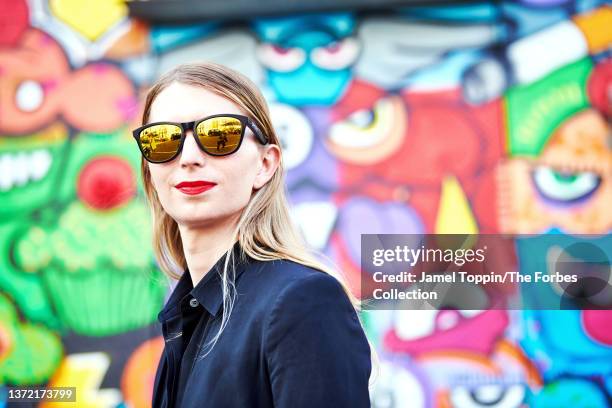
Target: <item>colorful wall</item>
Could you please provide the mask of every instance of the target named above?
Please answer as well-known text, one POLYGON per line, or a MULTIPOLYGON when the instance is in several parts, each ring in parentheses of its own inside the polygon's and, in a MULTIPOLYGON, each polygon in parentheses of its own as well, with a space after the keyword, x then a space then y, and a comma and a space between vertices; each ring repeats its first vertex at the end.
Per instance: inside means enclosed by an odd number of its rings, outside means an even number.
MULTIPOLYGON (((612 110, 612 8, 597 0, 527 0, 438 7, 399 8, 384 14, 345 12, 250 20, 237 25, 219 22, 161 27, 129 18, 127 6, 118 0, 0 0, 0 385, 78 386, 79 407, 147 407, 162 345, 155 319, 169 289, 151 254, 149 216, 139 179, 139 153, 129 131, 139 125, 142 98, 149 84, 175 64, 201 60, 219 61, 246 74, 264 90, 283 144, 293 213, 309 243, 335 260, 359 294, 360 233, 482 233, 596 235, 612 257, 612 149, 610 125, 612 110)), ((612 311, 520 311, 486 310, 479 311, 363 311, 362 318, 381 359, 380 376, 372 392, 373 407, 612 407, 612 311)), ((517 238, 516 256, 519 263, 546 256, 548 249, 517 238)), ((6 388, 0 388, 0 407, 4 405, 6 388)))

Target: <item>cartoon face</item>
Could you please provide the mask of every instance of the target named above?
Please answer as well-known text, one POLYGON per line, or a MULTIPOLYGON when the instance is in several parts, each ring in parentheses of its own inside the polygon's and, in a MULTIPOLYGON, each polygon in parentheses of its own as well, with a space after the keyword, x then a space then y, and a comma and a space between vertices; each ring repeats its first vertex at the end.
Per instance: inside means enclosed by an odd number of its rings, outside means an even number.
POLYGON ((499 171, 500 178, 499 193, 503 203, 500 223, 503 230, 509 233, 541 233, 551 228, 558 228, 567 233, 605 233, 612 229, 612 214, 609 210, 609 200, 612 195, 612 148, 609 143, 610 128, 601 115, 593 109, 587 109, 569 118, 555 131, 539 157, 534 159, 522 158, 514 158, 501 165, 499 171))
POLYGON ((498 157, 501 152, 497 148, 500 142, 495 137, 494 126, 489 130, 493 131, 489 141, 481 132, 481 124, 475 112, 470 112, 467 106, 462 106, 458 92, 444 92, 422 95, 417 92, 406 92, 402 94, 391 94, 370 84, 355 82, 342 100, 333 108, 334 122, 330 127, 326 143, 344 165, 344 180, 348 183, 357 183, 371 175, 399 184, 424 184, 438 187, 446 174, 455 174, 462 182, 477 172, 478 167, 489 161, 491 157, 498 157), (494 151, 489 153, 487 146, 494 151))
POLYGON ((323 139, 328 150, 343 163, 360 167, 373 166, 391 158, 403 146, 406 135, 408 116, 402 99, 397 95, 388 95, 383 90, 369 84, 359 81, 355 81, 340 102, 331 111, 332 120, 327 133, 323 139))
POLYGON ((477 353, 445 351, 427 353, 415 359, 415 364, 425 372, 435 394, 436 407, 451 408, 471 408, 488 407, 511 408, 523 408, 531 389, 541 386, 541 380, 535 368, 516 345, 503 339, 485 356, 477 353))
POLYGON ((59 89, 69 74, 70 70, 68 63, 59 45, 48 35, 35 29, 31 29, 24 33, 19 42, 14 48, 0 50, 0 84, 4 91, 0 97, 0 131, 4 134, 22 134, 36 130, 40 128, 54 117, 62 103, 62 96, 59 89))
POLYGON ((469 233, 478 231, 477 219, 489 226, 496 224, 490 195, 493 177, 488 178, 486 170, 501 153, 498 129, 490 117, 498 117, 499 105, 494 103, 485 108, 473 109, 462 105, 458 91, 423 94, 416 93, 391 94, 373 85, 360 81, 354 81, 345 95, 331 110, 331 122, 323 139, 325 147, 337 159, 339 187, 334 200, 340 206, 337 233, 332 240, 340 265, 352 275, 359 276, 360 248, 359 233, 417 233, 424 232, 469 233), (475 205, 480 212, 474 216, 475 205))
POLYGON ((259 20, 254 23, 255 29, 263 42, 258 46, 257 56, 262 66, 267 69, 269 86, 273 87, 279 101, 297 106, 312 105, 332 105, 346 88, 352 76, 350 69, 358 57, 360 48, 358 40, 351 36, 354 23, 350 14, 326 14, 328 15, 297 17, 279 19, 259 20))
MULTIPOLYGON (((473 351, 441 348, 413 356, 400 352, 389 352, 388 349, 379 347, 380 365, 379 375, 371 393, 372 407, 398 407, 405 406, 406 401, 411 401, 411 405, 420 407, 461 408, 496 407, 505 408, 523 408, 532 391, 540 388, 542 382, 536 368, 525 356, 520 348, 515 344, 506 340, 501 340, 492 345, 486 354, 473 351)), ((376 321, 379 326, 384 325, 385 317, 392 314, 382 311, 375 311, 373 316, 366 321, 376 321), (382 319, 377 315, 385 313, 382 319)), ((376 339, 375 333, 368 333, 371 338, 376 339)))
POLYGON ((31 29, 24 33, 18 45, 14 48, 0 50, 0 86, 3 90, 0 100, 0 132, 5 135, 23 134, 37 130, 51 122, 61 115, 66 122, 79 129, 90 131, 106 131, 114 129, 132 118, 136 112, 136 101, 132 84, 116 66, 100 63, 90 65, 72 72, 60 46, 48 35, 36 29, 31 29), (91 92, 95 92, 96 98, 91 97, 91 92), (85 88, 90 92, 82 92, 85 88))
POLYGON ((422 94, 418 92, 389 93, 371 84, 354 80, 346 94, 332 110, 332 121, 325 139, 325 146, 338 159, 341 188, 338 194, 342 198, 344 188, 348 194, 360 193, 382 201, 392 200, 404 202, 415 209, 422 219, 427 231, 469 233, 477 223, 493 229, 496 222, 490 197, 485 197, 493 180, 492 171, 487 171, 501 155, 500 124, 490 118, 499 118, 499 103, 492 103, 480 109, 464 105, 457 90, 422 94), (441 217, 447 209, 462 212, 448 218, 456 220, 451 228, 441 217), (477 206, 479 213, 473 214, 477 206))
POLYGON ((0 214, 13 214, 26 212, 55 197, 53 190, 63 183, 62 171, 62 159, 69 149, 70 135, 75 130, 102 132, 114 130, 133 118, 136 112, 135 92, 133 86, 120 70, 113 65, 102 63, 91 64, 77 70, 71 70, 64 54, 58 43, 48 35, 36 29, 27 29, 12 48, 0 49, 0 198, 3 203, 0 214))

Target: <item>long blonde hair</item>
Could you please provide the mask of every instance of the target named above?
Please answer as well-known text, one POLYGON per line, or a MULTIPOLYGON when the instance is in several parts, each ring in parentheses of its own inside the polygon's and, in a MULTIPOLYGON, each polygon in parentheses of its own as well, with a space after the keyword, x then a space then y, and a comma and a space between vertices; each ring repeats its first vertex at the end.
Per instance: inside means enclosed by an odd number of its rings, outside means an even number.
MULTIPOLYGON (((239 218, 234 234, 244 252, 252 258, 263 261, 282 259, 290 260, 332 275, 339 281, 356 311, 359 311, 359 302, 349 289, 338 269, 319 261, 313 250, 309 249, 291 219, 286 198, 282 153, 280 164, 271 179, 262 187, 255 192, 239 218)), ((273 144, 281 146, 271 121, 268 106, 263 96, 255 84, 243 75, 222 65, 210 62, 179 65, 159 78, 147 93, 142 118, 142 124, 146 124, 149 119, 151 105, 160 92, 173 82, 203 87, 232 101, 246 112, 273 144)), ((151 177, 147 163, 143 158, 141 162, 141 170, 146 197, 151 209, 153 221, 153 247, 156 258, 162 271, 172 278, 180 279, 179 271, 185 271, 187 267, 178 225, 163 209, 151 181, 151 177)), ((232 309, 235 295, 234 272, 231 246, 227 251, 222 274, 223 312, 220 330, 210 343, 214 345, 226 324, 232 309)))

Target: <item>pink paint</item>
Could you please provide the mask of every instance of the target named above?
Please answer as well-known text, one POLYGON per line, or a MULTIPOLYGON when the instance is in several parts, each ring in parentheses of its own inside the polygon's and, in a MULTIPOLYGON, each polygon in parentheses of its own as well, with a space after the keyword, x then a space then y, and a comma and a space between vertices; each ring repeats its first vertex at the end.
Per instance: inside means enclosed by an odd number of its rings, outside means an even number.
POLYGON ((0 14, 0 46, 7 47, 13 47, 17 45, 24 33, 28 28, 29 24, 28 7, 25 0, 0 0, 0 10, 3 10, 0 14))
POLYGON ((597 342, 602 343, 608 346, 612 346, 612 310, 586 310, 582 312, 582 319, 585 331, 586 334, 597 342))
POLYGON ((341 46, 339 42, 334 42, 326 47, 327 52, 331 54, 333 54, 339 52, 341 48, 341 46))
POLYGON ((136 98, 132 95, 116 99, 115 105, 122 115, 123 120, 127 122, 134 118, 137 111, 137 107, 138 103, 136 98))
POLYGON ((55 42, 50 36, 43 32, 40 38, 40 43, 43 48, 48 46, 54 44, 55 42))
POLYGON ((126 203, 133 198, 136 193, 136 186, 134 174, 131 167, 128 162, 119 157, 109 156, 100 156, 90 161, 84 166, 79 175, 77 183, 77 193, 80 199, 91 207, 100 210, 106 210, 114 208, 126 203))
MULTIPOLYGON (((468 351, 483 354, 489 354, 497 341, 501 338, 508 324, 508 318, 505 310, 488 310, 472 318, 462 318, 457 325, 449 329, 443 329, 438 326, 430 335, 414 340, 402 340, 393 329, 386 333, 383 342, 388 351, 406 353, 415 356, 426 352, 439 351, 468 351)), ((440 316, 436 316, 436 325, 443 321, 447 320, 448 313, 459 313, 445 310, 439 312, 440 316)))
POLYGON ((41 81, 41 85, 46 94, 52 91, 57 88, 59 84, 59 80, 50 79, 42 82, 41 81))
POLYGON ((605 115, 612 115, 612 62, 612 57, 597 64, 592 71, 588 81, 587 88, 589 99, 593 106, 605 115))
POLYGON ((107 74, 110 68, 108 65, 104 64, 95 64, 91 66, 91 68, 95 75, 103 75, 107 74))
POLYGON ((280 46, 276 45, 272 45, 273 50, 277 53, 282 55, 286 54, 290 52, 290 49, 288 48, 284 48, 280 46))

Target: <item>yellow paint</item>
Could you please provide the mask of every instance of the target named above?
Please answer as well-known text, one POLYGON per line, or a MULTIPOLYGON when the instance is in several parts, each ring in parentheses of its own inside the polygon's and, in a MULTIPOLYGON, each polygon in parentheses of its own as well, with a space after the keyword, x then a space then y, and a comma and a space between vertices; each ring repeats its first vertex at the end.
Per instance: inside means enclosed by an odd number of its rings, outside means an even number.
POLYGON ((590 54, 595 54, 609 49, 612 45, 612 21, 612 6, 603 6, 593 11, 574 17, 574 21, 584 35, 588 45, 590 54))
POLYGON ((21 135, 18 137, 0 134, 0 147, 4 150, 14 148, 19 150, 34 149, 41 147, 49 147, 50 144, 65 142, 68 137, 68 130, 65 124, 58 122, 53 122, 44 129, 30 135, 21 135))
MULTIPOLYGON (((122 400, 120 391, 116 389, 110 389, 100 390, 99 388, 110 364, 110 358, 105 353, 98 352, 73 354, 66 357, 48 385, 48 387, 76 387, 76 402, 61 402, 62 408, 103 408, 118 405, 122 400)), ((59 405, 55 402, 44 402, 39 405, 40 408, 53 408, 59 405)))
POLYGON ((441 196, 436 220, 435 231, 436 234, 478 234, 478 227, 469 202, 459 182, 452 174, 444 178, 441 189, 441 196))
POLYGON ((50 0, 49 4, 52 12, 56 17, 63 21, 88 39, 94 41, 113 26, 126 17, 128 13, 128 9, 123 0, 50 0))

